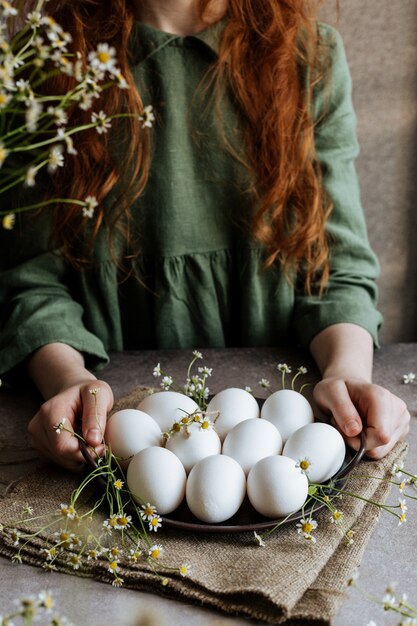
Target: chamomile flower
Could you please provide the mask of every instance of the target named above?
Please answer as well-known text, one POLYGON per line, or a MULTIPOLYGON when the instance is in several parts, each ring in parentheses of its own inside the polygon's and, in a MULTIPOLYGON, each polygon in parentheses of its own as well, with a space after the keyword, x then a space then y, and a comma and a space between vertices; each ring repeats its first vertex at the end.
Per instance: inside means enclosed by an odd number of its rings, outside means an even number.
MULTIPOLYGON (((53 427, 56 433, 57 434, 59 435, 64 430, 67 419, 66 417, 62 417, 59 423, 53 427)), ((62 508, 62 505, 61 506, 62 508)))
POLYGON ((169 390, 173 383, 173 380, 171 376, 170 376, 167 375, 162 378, 160 385, 164 390, 169 390))
POLYGON ((188 563, 184 563, 180 566, 179 571, 179 572, 182 577, 186 577, 190 572, 191 571, 191 567, 188 563))
POLYGON ((46 561, 50 561, 54 560, 58 553, 58 551, 56 547, 53 547, 49 548, 45 548, 41 549, 41 554, 42 552, 45 556, 46 561))
POLYGON ((49 153, 48 162, 48 171, 51 173, 55 172, 59 167, 64 167, 64 157, 61 145, 56 145, 51 148, 49 153))
POLYGON ((406 514, 404 511, 399 517, 398 526, 402 525, 404 523, 407 521, 406 514))
POLYGON ((152 518, 157 515, 157 510, 155 506, 154 506, 149 503, 147 503, 143 505, 142 504, 140 514, 142 518, 146 521, 148 521, 152 518))
POLYGON ((94 209, 98 206, 98 203, 95 197, 96 196, 92 196, 88 195, 84 200, 85 204, 82 209, 82 213, 83 217, 85 217, 89 219, 93 218, 94 213, 94 209))
POLYGON ((150 531, 152 531, 157 532, 157 531, 162 525, 162 520, 160 516, 156 514, 154 514, 148 521, 148 526, 150 531))
POLYGON ((9 103, 11 99, 11 95, 7 93, 4 90, 0 90, 0 109, 5 108, 8 103, 9 103))
POLYGON ((310 540, 314 543, 316 542, 316 538, 311 533, 316 529, 318 525, 316 521, 310 517, 311 518, 302 518, 299 523, 296 524, 297 529, 297 533, 302 535, 306 540, 310 540))
POLYGON ((128 559, 131 563, 137 563, 141 556, 141 551, 136 548, 132 548, 129 552, 128 559))
POLYGON ((21 534, 15 527, 14 529, 12 529, 10 533, 10 537, 13 543, 13 546, 18 546, 20 542, 21 534))
POLYGON ((12 230, 15 224, 16 217, 15 213, 9 213, 2 217, 2 227, 6 230, 12 230))
POLYGON ((407 503, 406 505, 406 500, 404 499, 399 498, 399 505, 400 509, 404 512, 408 510, 407 503))
POLYGON ((81 559, 80 555, 79 555, 75 553, 70 553, 69 552, 67 561, 71 567, 75 570, 79 569, 82 563, 82 559, 81 559))
POLYGON ((124 484, 124 482, 120 479, 116 479, 113 484, 114 488, 119 491, 123 488, 124 484))
POLYGON ((115 577, 111 584, 115 587, 122 587, 123 583, 124 583, 124 579, 120 578, 122 577, 116 576, 118 577, 115 577))
POLYGON ((51 106, 47 108, 47 112, 52 118, 53 116, 54 121, 57 126, 61 126, 67 124, 68 122, 68 117, 66 111, 59 107, 53 107, 51 106))
POLYGON ((259 385, 263 388, 267 389, 270 388, 271 383, 270 382, 268 379, 264 378, 263 378, 259 381, 259 385))
POLYGON ((37 29, 41 26, 43 22, 42 15, 39 11, 32 11, 27 14, 26 19, 26 23, 30 25, 33 29, 37 29))
POLYGON ((112 71, 115 67, 116 59, 115 57, 116 51, 114 47, 110 46, 106 43, 102 43, 98 45, 96 50, 89 53, 88 59, 91 67, 99 69, 101 71, 112 71))
POLYGON ((305 457, 303 458, 298 460, 295 466, 296 468, 300 469, 302 473, 308 476, 309 473, 311 469, 312 463, 312 462, 309 458, 305 457))
POLYGON ((37 130, 39 118, 42 112, 42 105, 36 100, 30 100, 27 107, 25 114, 25 119, 26 127, 29 132, 34 132, 37 130))
POLYGON ((96 560, 101 556, 102 552, 99 550, 92 548, 93 549, 89 549, 86 554, 87 556, 87 560, 96 560))
POLYGON ((0 15, 5 18, 10 17, 16 16, 17 14, 17 9, 13 7, 11 3, 6 0, 1 0, 0 3, 0 15))
POLYGON ((153 559, 157 559, 161 556, 163 552, 163 548, 161 545, 155 544, 149 548, 148 552, 148 556, 153 559))
POLYGON ((254 531, 254 535, 255 539, 260 547, 265 547, 266 544, 265 543, 260 535, 254 531))
POLYGON ((403 476, 402 475, 402 471, 404 467, 404 463, 402 462, 398 463, 394 463, 391 470, 391 475, 399 477, 403 476))
POLYGON ((69 519, 74 519, 77 517, 77 513, 75 509, 72 505, 62 504, 60 504, 60 508, 59 510, 60 514, 64 517, 66 517, 69 519))
POLYGON ((112 561, 110 561, 108 567, 108 571, 111 573, 117 573, 121 570, 120 569, 118 561, 114 560, 112 561))
POLYGON ((98 134, 102 134, 107 133, 108 129, 111 128, 111 121, 106 115, 103 110, 98 113, 92 112, 91 119, 92 123, 96 124, 96 130, 98 134))
POLYGON ((155 116, 153 112, 153 108, 152 105, 148 105, 144 107, 143 113, 139 116, 139 120, 141 123, 142 128, 150 128, 152 127, 155 120, 155 116))
POLYGON ((330 521, 335 524, 340 523, 343 517, 343 512, 337 509, 334 509, 331 514, 330 521))
POLYGON ((416 374, 412 372, 407 373, 409 374, 404 374, 402 378, 404 384, 410 384, 415 382, 416 380, 416 374))
POLYGON ((291 368, 285 363, 279 363, 277 366, 277 368, 280 372, 285 373, 291 373, 291 368))
POLYGON ((161 367, 159 362, 154 368, 153 371, 153 376, 156 377, 160 377, 162 372, 161 371, 161 367))

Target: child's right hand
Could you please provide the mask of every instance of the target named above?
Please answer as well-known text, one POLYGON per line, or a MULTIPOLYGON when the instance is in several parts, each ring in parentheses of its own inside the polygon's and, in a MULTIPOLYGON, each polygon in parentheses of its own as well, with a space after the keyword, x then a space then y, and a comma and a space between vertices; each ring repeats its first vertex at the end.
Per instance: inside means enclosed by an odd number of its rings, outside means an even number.
POLYGON ((73 434, 75 431, 82 435, 88 444, 95 449, 97 454, 101 456, 104 452, 103 438, 106 424, 106 417, 113 404, 113 394, 109 385, 103 381, 89 379, 68 387, 46 401, 29 423, 28 428, 34 446, 41 455, 63 466, 72 471, 80 471, 86 462, 81 454, 78 437, 73 434))

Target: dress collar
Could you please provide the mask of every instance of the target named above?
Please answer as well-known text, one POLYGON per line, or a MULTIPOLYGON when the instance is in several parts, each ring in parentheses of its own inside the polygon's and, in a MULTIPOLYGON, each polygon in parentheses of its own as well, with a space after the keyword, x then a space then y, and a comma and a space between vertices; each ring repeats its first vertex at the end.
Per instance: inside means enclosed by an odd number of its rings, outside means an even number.
POLYGON ((202 42, 216 56, 218 55, 221 37, 225 24, 225 20, 220 20, 202 31, 193 35, 184 36, 168 33, 142 23, 139 21, 135 21, 132 31, 130 41, 130 45, 134 64, 139 63, 145 60, 167 45, 173 45, 177 47, 193 47, 197 41, 202 42))

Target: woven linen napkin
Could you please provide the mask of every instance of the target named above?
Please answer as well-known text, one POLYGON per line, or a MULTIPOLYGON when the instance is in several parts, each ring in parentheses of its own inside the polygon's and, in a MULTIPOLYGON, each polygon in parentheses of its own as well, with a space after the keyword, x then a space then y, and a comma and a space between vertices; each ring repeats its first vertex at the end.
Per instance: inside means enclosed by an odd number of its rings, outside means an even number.
MULTIPOLYGON (((228 613, 239 614, 274 624, 284 624, 288 626, 329 625, 340 607, 346 588, 346 581, 359 564, 367 543, 379 516, 379 509, 361 500, 344 495, 338 507, 343 510, 344 518, 354 532, 354 542, 350 545, 330 520, 330 513, 324 508, 313 515, 319 524, 314 534, 318 542, 305 541, 296 531, 295 523, 284 525, 265 540, 265 548, 258 545, 252 532, 221 534, 190 533, 162 527, 154 539, 164 547, 164 562, 179 565, 186 562, 192 566, 186 578, 173 571, 162 571, 170 583, 164 587, 144 560, 133 564, 125 557, 120 562, 120 575, 126 587, 156 592, 166 596, 207 605, 228 613)), ((15 486, 0 502, 0 521, 5 530, 0 534, 0 553, 13 557, 18 551, 25 562, 38 566, 45 566, 45 554, 42 550, 47 546, 47 535, 43 533, 16 546, 16 537, 9 531, 12 524, 21 534, 29 532, 30 525, 22 522, 17 526, 14 522, 28 504, 34 507, 36 515, 55 514, 61 503, 68 503, 72 491, 79 484, 79 478, 59 468, 44 467, 15 486)), ((390 472, 394 463, 400 463, 406 453, 407 444, 399 443, 383 460, 376 462, 362 461, 351 473, 344 491, 350 490, 366 499, 383 503, 388 495, 390 472), (375 478, 364 479, 364 475, 375 478)), ((57 570, 110 582, 115 578, 108 572, 107 559, 90 560, 82 559, 79 569, 74 570, 65 556, 59 556, 53 561, 57 570)), ((115 409, 134 407, 150 390, 138 388, 117 403, 115 409)), ((97 499, 97 494, 85 493, 85 505, 97 499)), ((99 524, 106 519, 106 511, 96 513, 99 524)), ((83 502, 77 506, 78 513, 82 511, 83 502)))

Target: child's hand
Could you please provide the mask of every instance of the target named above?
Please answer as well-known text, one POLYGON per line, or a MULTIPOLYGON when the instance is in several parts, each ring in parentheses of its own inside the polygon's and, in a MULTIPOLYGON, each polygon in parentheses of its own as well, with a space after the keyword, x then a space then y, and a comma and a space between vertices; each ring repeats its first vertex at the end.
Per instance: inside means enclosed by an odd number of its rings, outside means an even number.
POLYGON ((317 384, 314 390, 314 398, 318 406, 323 412, 331 417, 332 421, 344 435, 347 444, 358 450, 359 445, 359 434, 364 426, 366 442, 366 455, 371 458, 378 459, 386 455, 394 446, 396 442, 405 437, 409 429, 410 415, 404 402, 386 389, 362 379, 352 379, 344 380, 340 378, 332 377, 323 380, 317 384))
POLYGON ((75 431, 82 435, 88 444, 96 449, 97 454, 102 455, 104 451, 103 439, 107 413, 113 406, 113 392, 107 383, 103 381, 86 379, 61 391, 46 401, 29 423, 28 427, 34 447, 38 450, 41 455, 73 471, 80 471, 86 462, 80 451, 78 438, 73 434, 75 431))

